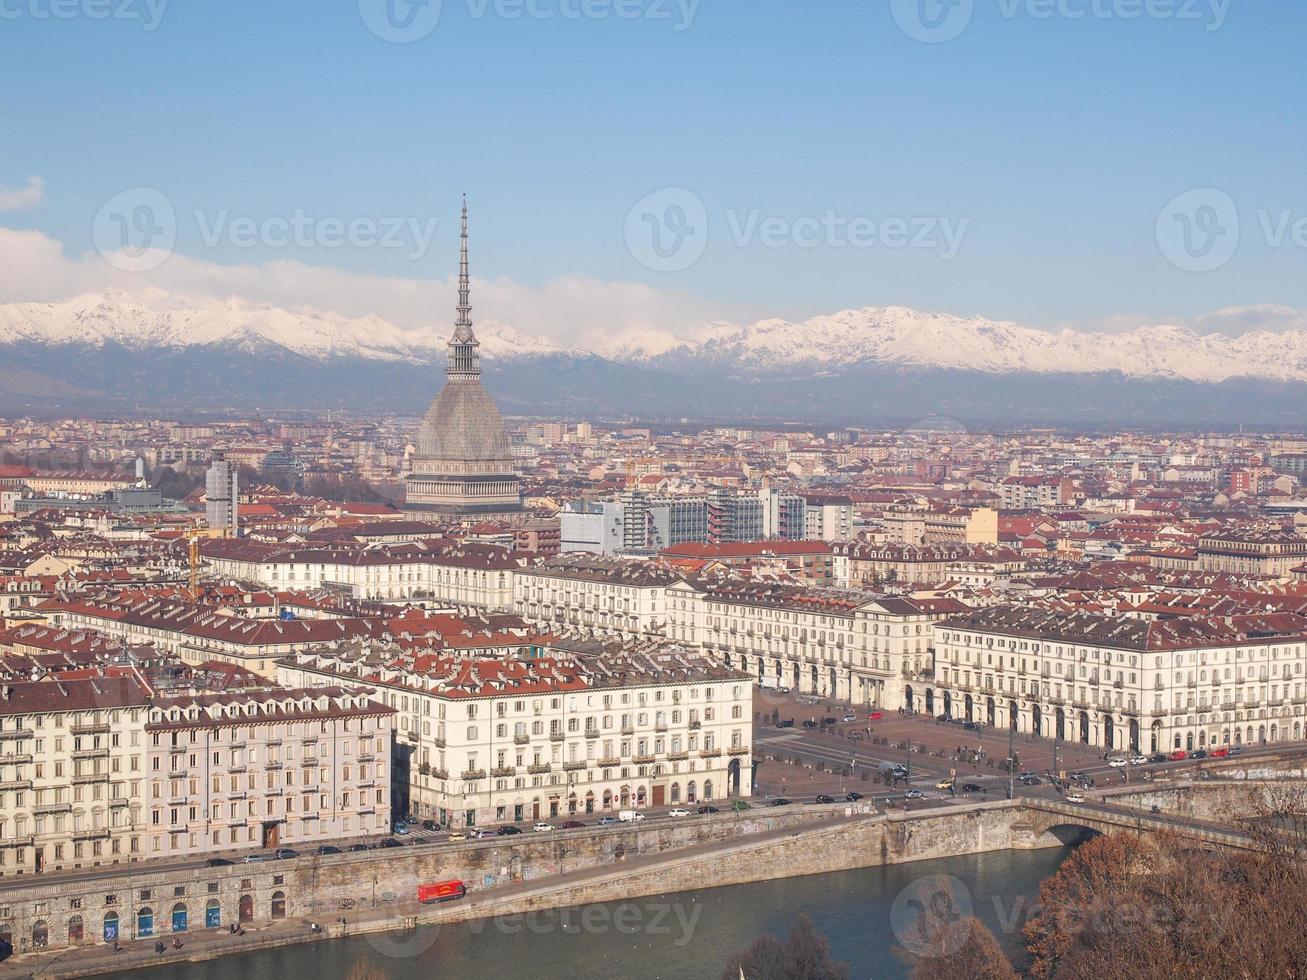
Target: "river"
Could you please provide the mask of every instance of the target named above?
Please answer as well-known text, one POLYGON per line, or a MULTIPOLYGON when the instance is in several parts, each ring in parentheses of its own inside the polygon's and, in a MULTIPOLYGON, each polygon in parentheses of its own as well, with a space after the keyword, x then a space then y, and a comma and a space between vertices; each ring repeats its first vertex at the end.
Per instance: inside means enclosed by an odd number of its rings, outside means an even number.
POLYGON ((116 976, 154 980, 166 975, 171 980, 333 980, 344 976, 362 959, 388 978, 424 978, 570 980, 717 980, 727 958, 765 932, 784 935, 802 910, 829 939, 834 956, 850 966, 850 978, 906 978, 909 969, 893 952, 895 945, 911 947, 919 940, 915 927, 925 909, 944 915, 973 912, 994 931, 1010 955, 1021 955, 1021 934, 1043 879, 1056 870, 1069 851, 1059 848, 1033 851, 1005 851, 704 890, 418 930, 408 934, 362 936, 286 947, 153 971, 121 973, 116 976))

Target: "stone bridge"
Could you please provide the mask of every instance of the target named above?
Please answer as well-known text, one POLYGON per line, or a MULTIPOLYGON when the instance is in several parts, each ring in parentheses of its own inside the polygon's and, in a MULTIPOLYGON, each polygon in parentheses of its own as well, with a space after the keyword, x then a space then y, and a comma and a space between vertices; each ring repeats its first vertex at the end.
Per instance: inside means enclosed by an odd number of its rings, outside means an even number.
POLYGON ((1254 846, 1246 834, 1228 825, 1212 820, 1202 820, 1159 809, 1156 813, 1151 810, 1095 798, 1080 804, 1035 798, 1021 800, 1020 811, 1012 828, 1014 846, 1038 847, 1077 843, 1100 834, 1124 831, 1139 833, 1165 831, 1181 835, 1208 847, 1221 846, 1247 850, 1254 846))

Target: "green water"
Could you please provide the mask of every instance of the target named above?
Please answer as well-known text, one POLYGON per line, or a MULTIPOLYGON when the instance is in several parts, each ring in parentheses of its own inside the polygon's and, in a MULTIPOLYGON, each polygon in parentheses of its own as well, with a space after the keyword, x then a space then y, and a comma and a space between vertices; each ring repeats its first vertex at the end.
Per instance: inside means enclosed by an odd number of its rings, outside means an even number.
POLYGON ((528 916, 421 929, 409 934, 351 937, 118 976, 188 980, 288 980, 342 978, 361 958, 389 978, 459 978, 605 980, 718 979, 727 958, 763 933, 785 934, 799 912, 806 912, 829 940, 835 957, 850 965, 852 978, 901 978, 909 969, 892 951, 895 945, 913 947, 920 939, 916 927, 926 909, 945 916, 972 911, 993 930, 1010 954, 1020 955, 1021 932, 1043 880, 1067 857, 1065 849, 996 853, 763 882, 537 913, 528 916))

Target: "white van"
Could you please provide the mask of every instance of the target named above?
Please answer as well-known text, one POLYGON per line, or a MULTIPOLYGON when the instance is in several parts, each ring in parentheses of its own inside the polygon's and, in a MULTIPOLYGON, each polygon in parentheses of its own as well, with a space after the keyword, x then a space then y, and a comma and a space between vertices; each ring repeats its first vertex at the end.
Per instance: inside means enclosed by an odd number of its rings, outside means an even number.
POLYGON ((635 810, 621 810, 618 816, 620 822, 627 822, 638 821, 644 819, 644 814, 635 810))

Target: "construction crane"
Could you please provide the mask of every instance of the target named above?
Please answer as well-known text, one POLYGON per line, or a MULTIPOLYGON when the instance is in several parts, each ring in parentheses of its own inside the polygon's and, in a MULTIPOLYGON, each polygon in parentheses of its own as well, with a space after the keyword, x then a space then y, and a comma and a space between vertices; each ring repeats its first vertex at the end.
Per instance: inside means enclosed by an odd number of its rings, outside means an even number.
POLYGON ((204 533, 198 528, 190 528, 185 533, 188 542, 189 588, 192 599, 198 599, 200 561, 200 551, 199 542, 204 533))

